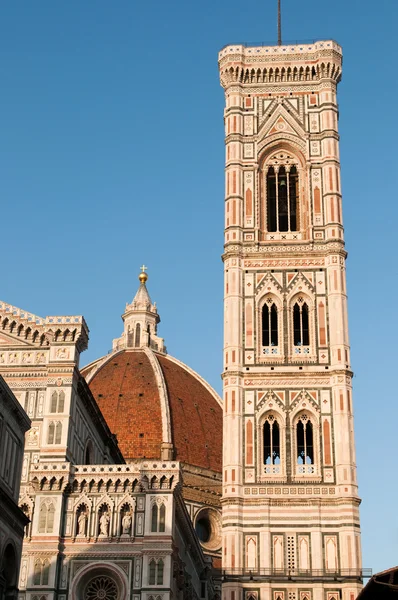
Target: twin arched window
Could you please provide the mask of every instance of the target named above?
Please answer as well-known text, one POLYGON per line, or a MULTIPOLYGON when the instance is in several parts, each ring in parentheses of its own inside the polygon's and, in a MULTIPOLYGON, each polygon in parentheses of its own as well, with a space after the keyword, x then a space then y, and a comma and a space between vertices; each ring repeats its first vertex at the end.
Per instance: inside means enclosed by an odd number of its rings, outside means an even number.
MULTIPOLYGON (((306 413, 302 413, 295 421, 293 429, 294 467, 294 475, 312 474, 316 474, 316 440, 318 439, 315 433, 313 419, 306 413)), ((271 475, 282 475, 284 470, 283 465, 285 459, 283 455, 282 442, 280 425, 276 417, 271 413, 266 416, 262 426, 263 445, 262 450, 262 459, 263 467, 262 471, 267 477, 271 475)))
POLYGON ((37 559, 34 564, 33 585, 48 585, 49 581, 49 570, 50 564, 47 559, 43 560, 37 559))
POLYGON ((39 533, 53 533, 54 525, 55 509, 52 503, 48 504, 44 503, 40 506, 39 517, 39 533))
POLYGON ((51 422, 49 423, 48 432, 47 443, 50 444, 61 444, 62 434, 62 424, 59 422, 53 423, 55 422, 51 422))
POLYGON ((268 232, 290 232, 298 230, 298 175, 296 166, 285 165, 283 166, 272 166, 268 169, 266 177, 267 211, 267 228, 268 232))
POLYGON ((64 391, 60 391, 59 393, 55 391, 54 391, 51 396, 51 400, 50 411, 52 413, 63 413, 64 411, 65 399, 65 395, 64 391))
POLYGON ((163 585, 164 563, 162 559, 159 559, 157 562, 155 559, 151 559, 149 563, 149 585, 163 585))
MULTIPOLYGON (((262 354, 278 354, 277 348, 279 345, 279 315, 277 306, 271 297, 267 297, 261 311, 261 344, 264 349, 262 354)), ((309 354, 310 338, 310 331, 309 308, 308 304, 302 296, 299 296, 293 306, 292 325, 293 345, 295 348, 294 354, 309 354), (305 347, 301 351, 300 347, 305 347)))
POLYGON ((152 505, 151 514, 151 532, 156 532, 165 533, 165 517, 166 511, 165 506, 162 502, 159 507, 156 503, 152 505))

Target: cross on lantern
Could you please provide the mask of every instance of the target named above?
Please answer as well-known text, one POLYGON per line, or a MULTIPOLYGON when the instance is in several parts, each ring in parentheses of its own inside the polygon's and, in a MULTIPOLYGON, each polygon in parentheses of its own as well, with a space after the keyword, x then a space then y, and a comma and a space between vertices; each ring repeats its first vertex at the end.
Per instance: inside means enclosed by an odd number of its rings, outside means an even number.
POLYGON ((147 269, 148 268, 144 265, 142 265, 141 268, 141 272, 145 273, 145 272, 147 269))

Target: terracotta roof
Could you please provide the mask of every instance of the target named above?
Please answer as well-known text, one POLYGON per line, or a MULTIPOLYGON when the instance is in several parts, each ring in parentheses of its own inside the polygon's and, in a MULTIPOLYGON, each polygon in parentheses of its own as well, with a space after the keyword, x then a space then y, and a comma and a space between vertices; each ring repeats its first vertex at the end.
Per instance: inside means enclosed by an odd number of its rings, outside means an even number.
POLYGON ((154 352, 148 349, 126 349, 94 362, 82 371, 111 431, 117 435, 118 443, 126 461, 138 458, 161 459, 161 442, 172 443, 174 448, 174 459, 203 468, 221 472, 222 458, 222 415, 221 400, 208 384, 184 364, 169 356, 154 352))

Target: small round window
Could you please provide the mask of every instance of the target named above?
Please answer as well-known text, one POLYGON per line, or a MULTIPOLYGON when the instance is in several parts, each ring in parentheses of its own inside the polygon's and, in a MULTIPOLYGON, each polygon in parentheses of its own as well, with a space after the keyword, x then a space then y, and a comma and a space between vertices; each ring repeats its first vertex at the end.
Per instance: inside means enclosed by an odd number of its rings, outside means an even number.
POLYGON ((220 513, 216 510, 211 508, 203 508, 197 513, 194 524, 197 535, 204 549, 210 551, 216 551, 222 546, 221 523, 220 513))

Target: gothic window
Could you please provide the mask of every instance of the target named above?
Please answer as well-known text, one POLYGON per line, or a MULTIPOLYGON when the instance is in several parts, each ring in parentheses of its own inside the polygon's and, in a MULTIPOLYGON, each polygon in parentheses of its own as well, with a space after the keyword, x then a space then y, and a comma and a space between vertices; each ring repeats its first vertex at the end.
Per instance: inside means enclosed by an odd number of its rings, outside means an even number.
POLYGON ((93 464, 93 446, 91 441, 90 439, 87 443, 84 456, 84 463, 85 465, 89 465, 93 464))
POLYGON ((157 577, 156 581, 157 585, 163 585, 163 578, 164 568, 164 564, 162 559, 159 559, 157 566, 157 577))
POLYGON ((263 426, 263 456, 264 472, 267 474, 279 474, 281 471, 281 459, 280 436, 280 430, 278 422, 272 414, 269 414, 266 419, 263 426))
POLYGON ((158 528, 158 512, 159 512, 157 504, 153 504, 151 511, 151 532, 157 532, 158 528))
POLYGON ((44 585, 48 585, 49 579, 49 561, 44 559, 42 569, 41 584, 44 585))
POLYGON ((267 298, 266 302, 262 309, 262 345, 265 347, 274 347, 278 346, 278 312, 275 303, 273 303, 272 298, 267 298))
POLYGON ((33 584, 35 585, 39 585, 41 584, 41 580, 42 566, 41 560, 36 560, 35 564, 34 565, 33 584))
POLYGON ((53 444, 54 442, 55 426, 54 422, 50 422, 48 429, 48 436, 47 443, 49 444, 53 444))
POLYGON ((155 585, 156 581, 156 563, 155 559, 152 559, 149 564, 149 585, 155 585))
POLYGON ((164 563, 162 559, 159 559, 157 562, 154 558, 149 561, 149 575, 148 579, 149 585, 163 585, 164 563))
POLYGON ((62 432, 62 424, 59 422, 57 422, 55 428, 55 444, 61 444, 62 432))
POLYGON ((43 503, 40 508, 39 515, 39 533, 53 533, 55 509, 52 503, 49 504, 43 503))
POLYGON ((165 516, 166 512, 165 505, 163 504, 161 504, 159 511, 159 532, 165 532, 165 516))
MULTIPOLYGON (((292 232, 298 230, 297 224, 298 186, 298 174, 296 166, 289 164, 279 164, 269 168, 266 175, 267 215, 267 228, 268 232, 292 232)), ((283 156, 281 161, 277 162, 283 162, 283 156)))
POLYGON ((159 506, 155 503, 154 503, 151 510, 151 532, 158 532, 162 533, 165 532, 165 519, 166 509, 163 503, 159 506))
POLYGON ((137 322, 135 333, 135 347, 140 347, 141 339, 141 325, 138 323, 137 322))
POLYGON ((297 474, 311 474, 315 473, 314 436, 314 429, 313 424, 309 416, 305 413, 300 415, 296 425, 296 454, 297 474))
POLYGON ((48 429, 47 443, 50 444, 61 444, 62 434, 62 424, 59 422, 53 423, 55 422, 50 422, 48 429))
POLYGON ((65 399, 65 395, 64 391, 62 391, 58 393, 54 391, 51 396, 50 412, 53 413, 63 413, 64 411, 65 399))
POLYGON ((310 346, 309 335, 309 309, 307 304, 302 297, 299 297, 297 301, 293 307, 293 342, 295 347, 306 346, 310 346))

